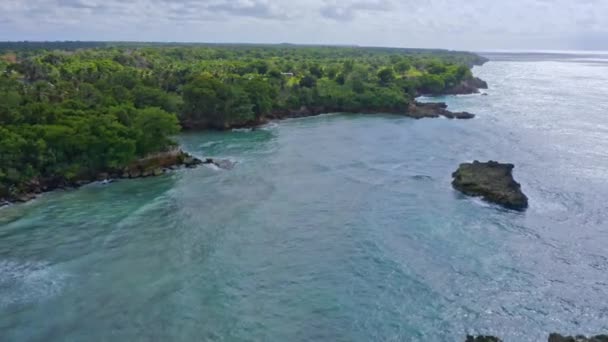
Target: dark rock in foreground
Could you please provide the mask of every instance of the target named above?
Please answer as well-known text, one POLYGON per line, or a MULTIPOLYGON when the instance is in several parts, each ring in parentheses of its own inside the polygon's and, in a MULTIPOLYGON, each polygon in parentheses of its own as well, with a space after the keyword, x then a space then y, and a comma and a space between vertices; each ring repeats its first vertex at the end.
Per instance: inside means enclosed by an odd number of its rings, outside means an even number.
POLYGON ((600 335, 588 338, 584 336, 574 336, 576 337, 568 336, 564 336, 557 334, 550 334, 548 342, 608 342, 608 335, 600 335))
POLYGON ((476 162, 461 164, 458 170, 453 173, 454 180, 452 184, 455 189, 467 195, 483 197, 484 200, 498 204, 510 209, 519 210, 525 210, 528 206, 528 199, 525 194, 521 191, 521 185, 514 180, 512 173, 515 165, 509 164, 502 164, 494 161, 490 161, 486 163, 476 162))
POLYGON ((496 337, 492 336, 474 336, 468 335, 465 342, 502 342, 502 340, 496 337))
POLYGON ((447 110, 447 106, 444 102, 431 103, 427 103, 415 102, 409 105, 406 115, 413 118, 417 119, 426 118, 436 118, 442 116, 451 119, 471 119, 475 117, 475 115, 467 112, 452 112, 447 110))

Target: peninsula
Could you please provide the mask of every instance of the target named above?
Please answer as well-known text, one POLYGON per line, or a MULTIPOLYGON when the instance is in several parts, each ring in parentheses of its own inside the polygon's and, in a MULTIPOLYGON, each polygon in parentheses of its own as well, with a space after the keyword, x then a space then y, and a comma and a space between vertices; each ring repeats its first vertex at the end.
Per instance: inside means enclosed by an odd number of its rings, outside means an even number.
POLYGON ((0 43, 0 151, 0 202, 27 201, 37 193, 63 187, 75 187, 110 176, 131 177, 157 175, 194 158, 179 151, 172 137, 181 130, 208 129, 226 129, 257 126, 270 120, 314 115, 331 112, 362 113, 392 113, 415 118, 440 117, 467 119, 474 117, 470 112, 453 113, 443 104, 421 104, 414 100, 418 95, 471 94, 488 85, 472 75, 471 66, 485 63, 486 59, 471 53, 442 50, 276 45, 226 45, 68 42, 22 43, 0 43), (132 167, 146 162, 146 168, 132 167))

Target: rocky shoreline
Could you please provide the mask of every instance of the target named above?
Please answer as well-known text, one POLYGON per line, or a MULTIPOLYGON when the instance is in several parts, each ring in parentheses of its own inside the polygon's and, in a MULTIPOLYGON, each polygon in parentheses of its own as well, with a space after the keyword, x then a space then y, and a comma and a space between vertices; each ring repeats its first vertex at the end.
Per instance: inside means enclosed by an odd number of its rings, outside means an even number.
MULTIPOLYGON (((16 189, 11 190, 8 194, 0 194, 0 207, 14 202, 26 202, 36 198, 39 194, 59 189, 77 188, 96 181, 109 181, 115 179, 128 179, 158 176, 170 171, 184 167, 191 168, 203 164, 214 164, 218 167, 230 169, 234 165, 227 161, 217 161, 210 159, 200 160, 176 148, 176 150, 158 153, 141 159, 120 170, 106 170, 93 175, 82 176, 75 180, 68 180, 60 177, 34 179, 16 189)), ((318 106, 304 106, 296 110, 275 110, 270 114, 257 120, 240 124, 226 125, 222 127, 215 127, 206 122, 182 122, 182 127, 186 130, 216 129, 225 130, 245 128, 256 128, 273 120, 279 120, 315 116, 328 113, 383 113, 399 115, 415 119, 444 117, 450 119, 471 119, 476 116, 468 112, 453 112, 447 109, 447 104, 442 102, 430 102, 426 103, 415 101, 403 108, 360 108, 356 110, 318 106)), ((441 95, 469 94, 478 93, 480 89, 487 89, 487 83, 479 78, 473 77, 445 91, 441 95)))
POLYGON ((406 114, 404 115, 416 119, 444 117, 450 119, 471 119, 475 117, 475 115, 465 111, 463 112, 452 112, 447 109, 447 104, 440 102, 433 102, 427 103, 415 102, 410 105, 406 114))
POLYGON ((235 164, 228 160, 218 160, 210 158, 201 160, 179 149, 174 150, 157 153, 138 160, 132 163, 128 166, 119 170, 108 170, 92 176, 84 176, 72 181, 60 178, 42 178, 34 179, 22 186, 21 190, 14 190, 11 194, 0 199, 0 207, 14 203, 23 203, 37 198, 40 194, 56 190, 65 189, 75 189, 94 182, 111 182, 118 179, 133 179, 159 176, 171 171, 187 168, 194 168, 204 164, 210 164, 222 169, 232 169, 235 164))
MULTIPOLYGON (((468 112, 453 112, 447 109, 447 104, 440 102, 434 102, 422 103, 415 100, 409 104, 400 108, 357 108, 357 109, 338 107, 316 106, 303 106, 298 109, 278 109, 273 111, 269 114, 252 121, 236 124, 227 124, 218 127, 206 121, 197 121, 187 120, 181 122, 182 128, 187 131, 190 130, 202 130, 209 129, 224 130, 250 128, 255 128, 268 123, 273 120, 278 120, 316 116, 329 113, 348 113, 359 114, 382 113, 400 115, 416 119, 444 117, 450 119, 471 119, 476 116, 468 112)), ((423 92, 419 93, 420 96, 426 95, 430 96, 445 95, 458 95, 475 94, 480 93, 480 89, 488 89, 488 83, 476 77, 472 77, 438 94, 426 94, 423 92)))
POLYGON ((415 119, 432 118, 444 117, 450 119, 473 119, 475 115, 466 111, 462 112, 453 112, 447 109, 447 104, 443 102, 422 102, 414 101, 405 108, 383 108, 377 109, 363 108, 356 110, 347 110, 343 108, 337 108, 320 106, 316 107, 310 107, 304 106, 296 110, 275 110, 270 114, 255 121, 239 124, 226 125, 222 127, 217 127, 205 122, 186 122, 182 123, 184 130, 204 130, 208 129, 225 130, 249 128, 256 128, 275 120, 281 120, 297 118, 311 117, 329 113, 343 113, 362 114, 379 113, 399 115, 415 119))
POLYGON ((465 80, 443 92, 442 96, 443 95, 467 95, 480 93, 480 89, 488 89, 488 83, 477 77, 472 77, 472 78, 465 80))
POLYGON ((362 109, 355 111, 347 111, 341 108, 313 107, 303 107, 298 110, 283 111, 277 112, 267 117, 265 123, 270 119, 278 120, 292 118, 298 118, 321 115, 327 113, 341 113, 341 112, 358 114, 369 113, 383 113, 399 115, 416 119, 445 117, 451 119, 470 119, 475 117, 475 115, 467 112, 452 112, 447 109, 447 104, 440 102, 432 102, 426 103, 415 101, 406 108, 394 109, 396 108, 368 109, 362 109))

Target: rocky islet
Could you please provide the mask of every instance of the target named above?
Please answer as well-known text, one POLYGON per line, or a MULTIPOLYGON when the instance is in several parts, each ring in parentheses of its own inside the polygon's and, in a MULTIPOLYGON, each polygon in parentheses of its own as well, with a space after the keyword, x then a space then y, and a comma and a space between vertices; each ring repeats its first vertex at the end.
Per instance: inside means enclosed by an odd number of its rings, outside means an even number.
POLYGON ((452 175, 454 179, 452 184, 455 189, 469 196, 481 197, 486 201, 498 204, 510 209, 519 210, 525 210, 528 206, 528 197, 522 192, 520 184, 514 180, 513 175, 514 164, 504 164, 494 161, 483 163, 475 160, 473 163, 465 163, 461 164, 456 172, 452 175))

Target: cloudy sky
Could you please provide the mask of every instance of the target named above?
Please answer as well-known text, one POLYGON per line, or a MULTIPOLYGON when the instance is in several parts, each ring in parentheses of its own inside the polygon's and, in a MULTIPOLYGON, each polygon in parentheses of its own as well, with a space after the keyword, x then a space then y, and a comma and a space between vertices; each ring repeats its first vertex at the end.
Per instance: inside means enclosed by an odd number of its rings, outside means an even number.
POLYGON ((350 44, 374 46, 427 47, 478 50, 509 49, 547 49, 608 50, 608 0, 411 0, 0 0, 0 40, 96 40, 271 43, 350 44))

